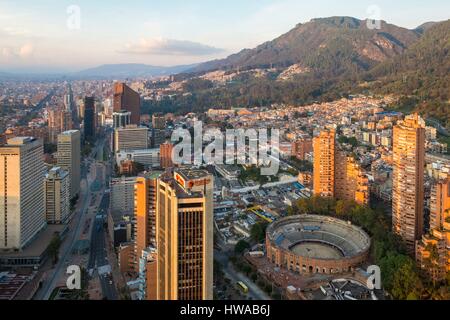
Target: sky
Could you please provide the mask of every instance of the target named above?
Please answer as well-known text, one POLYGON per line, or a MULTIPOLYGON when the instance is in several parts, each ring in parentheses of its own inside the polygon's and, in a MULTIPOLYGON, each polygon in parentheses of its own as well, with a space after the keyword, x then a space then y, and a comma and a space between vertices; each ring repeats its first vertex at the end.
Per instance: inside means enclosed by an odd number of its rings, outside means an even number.
POLYGON ((333 16, 350 16, 362 19, 380 19, 407 28, 412 29, 427 21, 442 21, 450 18, 450 0, 398 0, 348 0, 344 1, 326 0, 186 0, 0 0, 0 71, 29 72, 59 72, 76 71, 104 64, 127 63, 141 63, 163 66, 190 64, 228 56, 245 48, 251 48, 282 35, 300 23, 304 23, 314 18, 333 16))

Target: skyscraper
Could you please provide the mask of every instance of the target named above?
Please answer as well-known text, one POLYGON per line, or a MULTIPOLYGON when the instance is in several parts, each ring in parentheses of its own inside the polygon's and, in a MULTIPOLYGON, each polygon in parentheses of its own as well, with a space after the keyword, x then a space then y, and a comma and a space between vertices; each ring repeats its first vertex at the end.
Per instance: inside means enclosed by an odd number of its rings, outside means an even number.
POLYGON ((159 179, 157 190, 156 225, 156 236, 158 265, 157 284, 157 300, 211 300, 213 296, 213 198, 213 177, 207 172, 202 170, 176 169, 173 174, 169 171, 159 179))
POLYGON ((135 255, 138 261, 142 254, 143 250, 149 247, 156 248, 156 213, 157 191, 157 187, 158 179, 163 172, 153 172, 144 174, 136 178, 135 187, 135 218, 136 222, 135 235, 135 255))
POLYGON ((65 223, 69 217, 70 213, 70 180, 69 173, 58 167, 55 167, 50 170, 45 179, 45 211, 47 224, 58 224, 65 223))
POLYGON ((119 128, 115 130, 114 141, 114 148, 115 152, 122 150, 139 150, 148 149, 149 143, 149 131, 147 127, 141 127, 134 125, 130 125, 124 128, 119 128))
POLYGON ((115 129, 125 127, 131 124, 131 112, 127 111, 123 110, 125 111, 115 112, 113 114, 113 128, 115 129))
POLYGON ((85 97, 84 102, 84 133, 85 139, 90 140, 91 140, 95 137, 96 131, 96 118, 95 103, 95 99, 92 97, 85 97))
POLYGON ((368 205, 370 195, 369 188, 369 181, 367 176, 355 158, 343 150, 341 150, 337 146, 335 158, 335 198, 341 200, 354 201, 362 205, 368 205))
POLYGON ((34 238, 45 226, 44 191, 44 180, 45 168, 43 158, 43 146, 42 142, 30 137, 16 137, 8 140, 6 145, 0 147, 0 249, 7 250, 20 250, 30 243, 34 238))
POLYGON ((335 191, 335 155, 336 133, 337 132, 333 129, 321 131, 319 136, 315 137, 313 141, 314 157, 314 173, 313 182, 315 195, 326 197, 334 197, 335 191))
POLYGON ((393 231, 403 239, 410 253, 414 253, 415 245, 416 240, 420 239, 423 233, 424 222, 424 170, 425 148, 425 121, 417 114, 406 117, 404 121, 400 121, 394 128, 393 133, 393 194, 392 211, 393 231))
POLYGON ((174 146, 172 143, 167 142, 165 143, 160 145, 160 162, 161 168, 165 169, 170 168, 174 166, 172 159, 172 154, 174 146))
POLYGON ((57 139, 57 135, 64 131, 71 130, 73 127, 72 119, 72 115, 69 111, 59 108, 49 110, 48 119, 49 138, 52 143, 56 143, 57 139))
POLYGON ((80 131, 76 130, 72 130, 61 133, 58 137, 57 154, 57 165, 64 170, 69 172, 70 180, 70 199, 74 198, 80 191, 80 175, 81 149, 80 151, 81 136, 80 131))
POLYGON ((314 175, 313 180, 315 194, 324 197, 333 197, 340 200, 354 201, 362 205, 367 205, 369 202, 369 184, 368 177, 354 157, 344 150, 340 144, 336 143, 336 137, 335 130, 326 130, 321 132, 319 136, 314 139, 314 175))
POLYGON ((421 241, 417 241, 416 248, 416 259, 419 267, 425 271, 431 279, 437 282, 445 279, 448 272, 450 272, 450 174, 447 174, 447 177, 440 179, 434 183, 431 191, 430 206, 430 232, 422 237, 421 241))
POLYGON ((131 124, 140 125, 140 95, 129 87, 124 83, 114 83, 114 89, 113 108, 114 112, 120 112, 124 110, 131 112, 131 124))
POLYGON ((161 130, 165 129, 166 124, 166 120, 164 115, 162 114, 155 114, 153 115, 152 116, 152 125, 153 129, 157 129, 161 130))

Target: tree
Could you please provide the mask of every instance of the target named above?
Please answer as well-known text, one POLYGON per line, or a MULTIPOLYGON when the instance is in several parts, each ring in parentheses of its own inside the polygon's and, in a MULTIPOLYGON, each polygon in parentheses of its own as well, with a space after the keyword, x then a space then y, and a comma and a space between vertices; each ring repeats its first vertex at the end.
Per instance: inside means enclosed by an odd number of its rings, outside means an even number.
POLYGON ((256 242, 258 243, 263 242, 265 238, 265 234, 267 226, 267 223, 255 223, 252 227, 250 232, 251 234, 251 239, 256 242))
POLYGON ((52 260, 52 262, 54 265, 58 262, 60 245, 61 245, 61 241, 60 237, 58 233, 56 233, 53 237, 48 247, 48 254, 52 260))
POLYGON ((244 240, 240 240, 235 246, 235 250, 234 248, 235 253, 240 254, 241 254, 246 250, 250 248, 250 244, 244 240))
POLYGON ((391 293, 395 299, 404 300, 416 300, 420 298, 421 292, 423 290, 423 286, 418 274, 415 270, 414 262, 410 259, 404 262, 398 269, 394 271, 393 278, 391 293))

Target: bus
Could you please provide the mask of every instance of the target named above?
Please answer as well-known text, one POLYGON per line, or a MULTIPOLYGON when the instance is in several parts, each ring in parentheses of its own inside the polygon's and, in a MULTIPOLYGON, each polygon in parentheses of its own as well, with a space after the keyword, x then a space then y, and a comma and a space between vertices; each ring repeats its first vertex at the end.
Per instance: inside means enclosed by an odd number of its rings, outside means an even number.
POLYGON ((237 282, 237 285, 239 288, 240 289, 246 294, 250 291, 249 290, 247 286, 242 281, 238 281, 240 282, 237 282))

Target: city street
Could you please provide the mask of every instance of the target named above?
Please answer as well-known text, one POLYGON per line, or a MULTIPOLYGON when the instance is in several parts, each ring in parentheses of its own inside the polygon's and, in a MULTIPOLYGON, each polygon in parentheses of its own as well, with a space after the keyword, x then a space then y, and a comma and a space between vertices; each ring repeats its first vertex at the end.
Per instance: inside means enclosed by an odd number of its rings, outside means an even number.
MULTIPOLYGON (((35 295, 33 299, 38 300, 48 300, 56 287, 65 285, 66 273, 67 266, 71 265, 72 255, 72 251, 76 242, 80 238, 82 231, 82 227, 86 218, 93 195, 90 191, 91 185, 95 178, 95 170, 92 170, 93 164, 88 171, 85 165, 82 165, 81 176, 82 174, 80 197, 75 212, 69 225, 69 230, 60 248, 60 257, 58 262, 52 270, 47 271, 42 283, 42 287, 35 295)), ((91 156, 97 154, 99 149, 102 150, 104 146, 104 141, 99 141, 91 152, 91 156)), ((86 162, 91 164, 91 157, 89 157, 86 162)))

